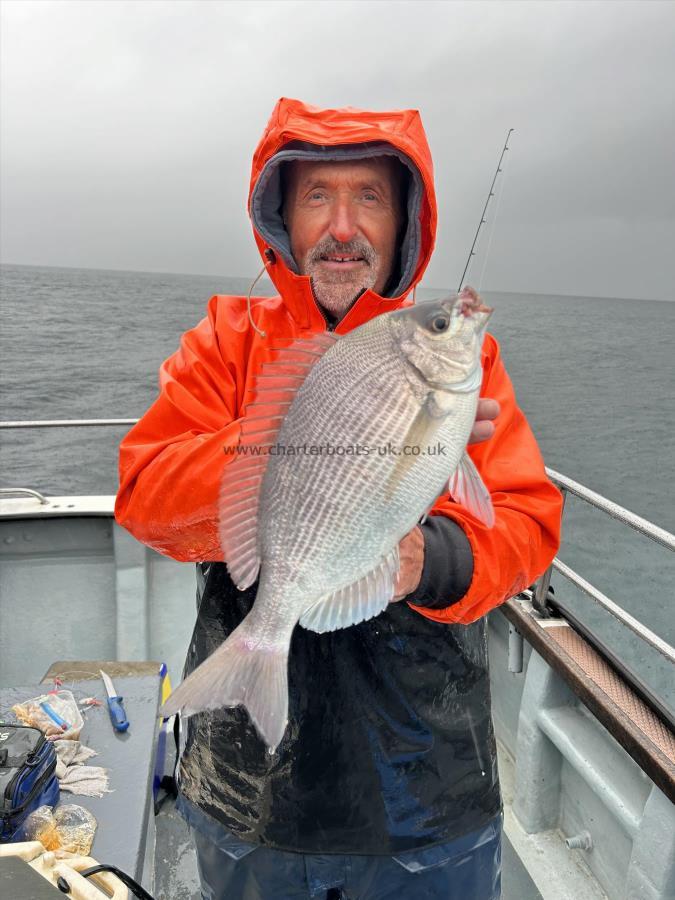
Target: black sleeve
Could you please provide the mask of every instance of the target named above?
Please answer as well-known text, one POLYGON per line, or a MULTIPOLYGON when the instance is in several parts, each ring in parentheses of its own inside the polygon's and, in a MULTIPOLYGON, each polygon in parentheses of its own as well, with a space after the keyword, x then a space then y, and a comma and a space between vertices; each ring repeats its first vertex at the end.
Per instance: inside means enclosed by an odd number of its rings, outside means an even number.
POLYGON ((405 598, 409 602, 419 606, 435 609, 445 608, 462 599, 468 590, 473 576, 473 555, 469 541, 464 531, 454 520, 442 515, 432 515, 420 526, 424 537, 424 565, 419 585, 416 590, 405 598))

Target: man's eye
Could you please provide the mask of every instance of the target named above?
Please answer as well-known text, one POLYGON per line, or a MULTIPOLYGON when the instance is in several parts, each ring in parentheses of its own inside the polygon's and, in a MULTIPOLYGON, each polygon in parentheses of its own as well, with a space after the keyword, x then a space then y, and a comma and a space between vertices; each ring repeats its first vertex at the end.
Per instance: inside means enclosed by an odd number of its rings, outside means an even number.
POLYGON ((365 192, 363 195, 363 199, 367 201, 371 201, 376 202, 378 198, 377 195, 371 192, 365 192))
POLYGON ((324 199, 324 195, 325 196, 322 191, 314 191, 309 194, 308 197, 309 200, 320 200, 324 199))

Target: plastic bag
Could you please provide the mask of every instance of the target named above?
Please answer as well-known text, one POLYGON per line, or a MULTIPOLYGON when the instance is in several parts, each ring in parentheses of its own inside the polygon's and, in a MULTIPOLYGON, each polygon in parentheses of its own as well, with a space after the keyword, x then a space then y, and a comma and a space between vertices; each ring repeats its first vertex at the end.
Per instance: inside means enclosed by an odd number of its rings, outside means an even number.
POLYGON ((56 823, 50 806, 41 806, 30 814, 27 818, 24 824, 24 841, 30 841, 37 840, 49 851, 56 850, 61 847, 61 843, 60 838, 56 830, 56 823))
POLYGON ((29 815, 24 825, 26 840, 36 840, 43 844, 46 850, 61 850, 81 856, 88 856, 92 846, 97 826, 96 818, 86 809, 74 804, 66 804, 55 807, 42 806, 29 815))
POLYGON ((71 740, 78 739, 83 726, 84 722, 76 701, 72 693, 66 690, 62 690, 41 695, 13 706, 12 711, 23 724, 39 728, 49 740, 59 740, 64 739, 71 740))

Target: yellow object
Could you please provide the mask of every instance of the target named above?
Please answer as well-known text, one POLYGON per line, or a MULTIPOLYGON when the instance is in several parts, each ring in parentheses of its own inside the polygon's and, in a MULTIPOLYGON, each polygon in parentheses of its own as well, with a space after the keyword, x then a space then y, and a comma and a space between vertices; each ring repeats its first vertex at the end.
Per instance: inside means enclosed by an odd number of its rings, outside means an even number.
POLYGON ((169 673, 168 675, 168 671, 164 676, 162 680, 161 687, 161 703, 163 704, 170 695, 172 690, 169 673))

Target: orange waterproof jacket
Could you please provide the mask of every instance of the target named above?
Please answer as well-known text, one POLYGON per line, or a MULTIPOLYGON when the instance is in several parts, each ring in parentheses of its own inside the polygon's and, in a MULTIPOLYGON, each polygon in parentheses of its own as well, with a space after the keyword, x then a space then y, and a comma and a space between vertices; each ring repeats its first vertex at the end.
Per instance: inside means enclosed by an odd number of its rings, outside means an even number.
MULTIPOLYGON (((237 456, 224 453, 223 447, 237 445, 243 407, 251 398, 252 379, 263 363, 272 357, 270 345, 325 330, 326 322, 314 299, 309 278, 295 273, 284 257, 254 226, 255 239, 279 295, 271 298, 252 298, 252 316, 263 337, 250 325, 244 297, 215 295, 209 302, 206 318, 181 337, 180 349, 159 368, 159 397, 120 443, 119 485, 114 518, 140 541, 177 560, 199 562, 224 560, 219 541, 217 497, 224 467, 237 456)), ((495 338, 488 334, 484 340, 482 396, 498 399, 501 409, 493 437, 468 449, 492 497, 497 523, 490 529, 446 495, 440 496, 431 513, 452 517, 466 533, 474 555, 474 573, 465 597, 442 610, 410 605, 422 615, 441 622, 470 623, 533 582, 548 567, 559 545, 561 495, 546 476, 538 445, 518 405, 495 338)), ((418 245, 410 282, 398 297, 386 298, 368 290, 362 294, 334 330, 343 334, 381 313, 412 303, 411 292, 421 279, 434 247, 437 216, 431 156, 417 110, 375 113, 352 109, 322 110, 283 97, 276 107, 254 156, 249 201, 268 162, 281 150, 298 142, 326 147, 386 142, 407 158, 418 171, 422 194, 416 210, 418 245)))

